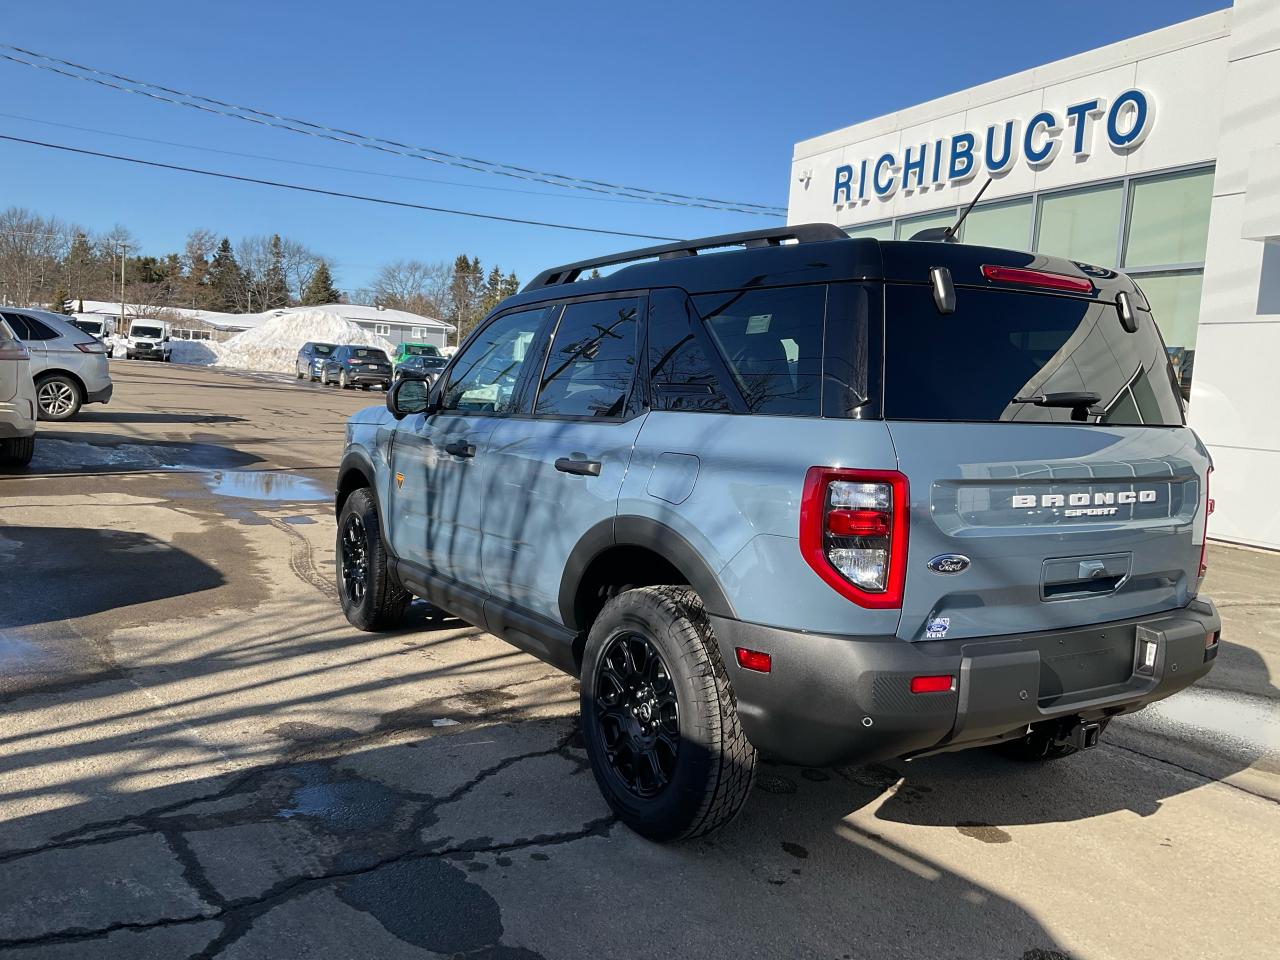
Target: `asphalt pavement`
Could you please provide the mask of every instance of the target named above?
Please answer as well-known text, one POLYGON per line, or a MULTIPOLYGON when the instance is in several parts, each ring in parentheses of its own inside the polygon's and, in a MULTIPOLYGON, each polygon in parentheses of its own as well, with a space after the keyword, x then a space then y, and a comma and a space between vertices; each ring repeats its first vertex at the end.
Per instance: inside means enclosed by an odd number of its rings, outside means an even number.
POLYGON ((335 601, 331 494, 346 415, 382 396, 174 365, 112 361, 116 398, 67 425, 42 424, 32 469, 0 478, 0 956, 19 958, 664 958, 671 957, 1116 959, 1280 956, 1280 693, 1280 556, 1214 544, 1207 588, 1224 612, 1224 645, 1216 668, 1199 686, 1112 725, 1099 749, 1047 765, 1021 765, 988 750, 825 771, 766 763, 744 814, 720 834, 684 845, 654 846, 614 822, 595 788, 576 729, 576 682, 467 624, 418 611, 407 629, 374 637, 348 627, 335 601))

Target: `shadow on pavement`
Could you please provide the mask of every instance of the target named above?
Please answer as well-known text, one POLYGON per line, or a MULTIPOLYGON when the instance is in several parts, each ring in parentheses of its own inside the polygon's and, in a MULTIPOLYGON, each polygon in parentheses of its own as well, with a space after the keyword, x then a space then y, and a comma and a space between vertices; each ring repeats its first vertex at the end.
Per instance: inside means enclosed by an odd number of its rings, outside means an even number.
POLYGON ((248 422, 247 418, 221 414, 199 413, 168 413, 118 410, 100 410, 92 408, 84 408, 76 418, 77 422, 94 423, 131 423, 154 424, 172 423, 181 424, 219 424, 248 422))
POLYGON ((159 440, 150 437, 57 430, 41 425, 37 432, 34 457, 30 466, 21 468, 0 468, 0 476, 9 475, 20 478, 44 475, 107 475, 182 469, 233 469, 263 462, 263 457, 218 443, 159 440))

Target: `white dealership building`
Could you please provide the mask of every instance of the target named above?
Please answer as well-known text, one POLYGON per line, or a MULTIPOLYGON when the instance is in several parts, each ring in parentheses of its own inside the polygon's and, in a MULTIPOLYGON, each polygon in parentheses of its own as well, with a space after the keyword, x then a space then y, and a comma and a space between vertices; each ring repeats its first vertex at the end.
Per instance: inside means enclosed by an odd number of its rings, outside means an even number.
POLYGON ((854 236, 908 239, 924 228, 949 225, 990 176, 991 183, 963 227, 962 241, 1040 251, 1128 271, 1152 302, 1176 371, 1190 390, 1189 418, 1214 458, 1212 537, 1280 550, 1280 183, 1280 0, 1237 0, 1234 7, 1022 72, 799 143, 794 148, 788 222, 835 222, 854 236))

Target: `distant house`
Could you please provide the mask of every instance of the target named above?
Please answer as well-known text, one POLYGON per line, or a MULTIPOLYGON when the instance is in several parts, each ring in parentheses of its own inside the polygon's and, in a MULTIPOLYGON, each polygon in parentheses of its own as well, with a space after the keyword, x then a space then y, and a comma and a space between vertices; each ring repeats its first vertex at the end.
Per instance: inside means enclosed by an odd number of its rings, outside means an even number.
MULTIPOLYGON (((395 344, 408 342, 431 344, 443 349, 447 344, 449 334, 455 331, 455 326, 441 320, 394 309, 352 304, 327 304, 313 307, 291 307, 289 311, 314 310, 337 315, 395 344)), ((145 308, 125 303, 124 315, 126 327, 132 319, 142 316, 156 316, 170 321, 172 337, 177 339, 222 341, 244 330, 255 328, 285 310, 276 310, 250 314, 235 314, 175 307, 159 308, 145 308)), ((118 318, 122 312, 118 302, 84 301, 84 315, 99 315, 118 318)))

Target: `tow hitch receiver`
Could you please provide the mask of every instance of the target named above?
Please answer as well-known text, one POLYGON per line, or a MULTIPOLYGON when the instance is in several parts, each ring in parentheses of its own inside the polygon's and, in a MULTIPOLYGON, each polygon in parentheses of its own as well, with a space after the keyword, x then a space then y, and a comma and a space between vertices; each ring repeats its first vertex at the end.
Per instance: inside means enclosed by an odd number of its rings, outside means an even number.
POLYGON ((1073 725, 1063 736, 1059 738, 1059 742, 1074 747, 1078 750, 1090 749, 1098 745, 1102 730, 1101 724, 1097 722, 1081 722, 1073 725))

